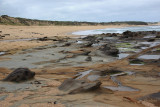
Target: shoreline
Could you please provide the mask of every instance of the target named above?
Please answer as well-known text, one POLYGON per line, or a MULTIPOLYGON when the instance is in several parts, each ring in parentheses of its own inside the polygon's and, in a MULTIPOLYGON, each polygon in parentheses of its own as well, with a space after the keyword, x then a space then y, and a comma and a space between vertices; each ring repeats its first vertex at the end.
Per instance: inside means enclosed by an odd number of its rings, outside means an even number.
MULTIPOLYGON (((80 35, 73 35, 72 33, 77 31, 90 30, 101 29, 110 28, 114 28, 127 27, 130 25, 117 25, 99 26, 18 26, 4 25, 0 25, 0 31, 2 31, 2 33, 0 33, 0 35, 6 35, 2 40, 11 40, 22 39, 39 38, 47 37, 50 38, 57 36, 58 37, 68 37, 72 38, 76 37, 80 37, 80 35)), ((2 47, 0 47, 0 50, 1 52, 21 50, 23 49, 27 49, 39 46, 49 45, 49 44, 53 42, 49 41, 17 41, 13 42, 14 41, 10 42, 0 42, 0 46, 4 46, 2 47)))

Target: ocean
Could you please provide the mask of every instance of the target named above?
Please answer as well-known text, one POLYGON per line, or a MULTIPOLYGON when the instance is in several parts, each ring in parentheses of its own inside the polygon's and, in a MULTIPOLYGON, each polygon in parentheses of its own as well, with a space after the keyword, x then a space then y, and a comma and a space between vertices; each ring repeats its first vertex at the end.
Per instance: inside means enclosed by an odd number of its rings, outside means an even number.
POLYGON ((156 31, 160 31, 160 26, 143 26, 139 27, 130 27, 116 28, 108 28, 104 29, 90 30, 80 31, 71 33, 74 35, 91 35, 95 34, 110 33, 122 33, 128 30, 131 31, 135 32, 140 31, 154 31, 152 30, 156 31))

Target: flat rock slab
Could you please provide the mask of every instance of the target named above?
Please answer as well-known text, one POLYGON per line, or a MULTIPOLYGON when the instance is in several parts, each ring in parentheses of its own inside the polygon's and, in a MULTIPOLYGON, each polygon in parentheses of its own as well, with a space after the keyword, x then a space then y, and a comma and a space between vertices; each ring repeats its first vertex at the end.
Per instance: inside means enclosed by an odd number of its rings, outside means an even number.
POLYGON ((67 92, 71 94, 71 93, 75 93, 89 91, 95 90, 99 88, 101 84, 101 82, 100 81, 92 82, 88 82, 84 80, 78 80, 72 79, 68 79, 66 80, 59 86, 59 90, 61 90, 67 92))

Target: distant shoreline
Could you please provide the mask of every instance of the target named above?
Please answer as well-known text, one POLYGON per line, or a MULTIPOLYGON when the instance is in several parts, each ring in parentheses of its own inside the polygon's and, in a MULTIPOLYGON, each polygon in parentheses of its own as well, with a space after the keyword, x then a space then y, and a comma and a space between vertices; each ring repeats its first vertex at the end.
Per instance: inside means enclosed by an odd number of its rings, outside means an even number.
POLYGON ((124 21, 108 22, 89 22, 81 21, 83 22, 75 21, 55 21, 43 20, 29 19, 17 17, 11 17, 7 15, 4 15, 0 16, 0 25, 14 25, 25 26, 23 25, 28 26, 89 26, 87 25, 92 26, 100 26, 104 25, 102 26, 111 25, 120 25, 124 24, 133 25, 141 25, 156 24, 156 21, 155 23, 139 21, 124 21))

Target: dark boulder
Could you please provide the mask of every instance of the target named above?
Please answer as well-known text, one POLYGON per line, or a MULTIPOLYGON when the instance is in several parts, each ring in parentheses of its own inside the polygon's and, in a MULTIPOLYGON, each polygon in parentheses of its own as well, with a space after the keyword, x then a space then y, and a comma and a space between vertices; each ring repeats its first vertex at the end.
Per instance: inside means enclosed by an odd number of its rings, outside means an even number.
POLYGON ((31 79, 33 79, 35 75, 35 72, 30 71, 28 68, 18 68, 16 69, 11 73, 4 79, 2 80, 5 81, 18 82, 25 81, 31 79))

